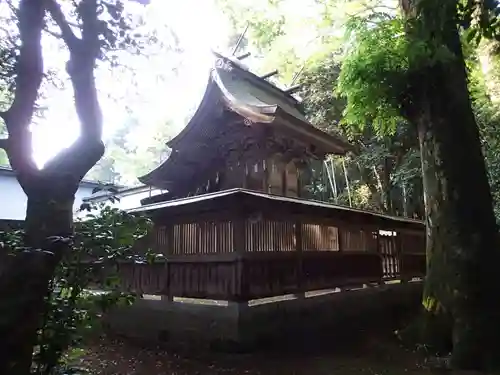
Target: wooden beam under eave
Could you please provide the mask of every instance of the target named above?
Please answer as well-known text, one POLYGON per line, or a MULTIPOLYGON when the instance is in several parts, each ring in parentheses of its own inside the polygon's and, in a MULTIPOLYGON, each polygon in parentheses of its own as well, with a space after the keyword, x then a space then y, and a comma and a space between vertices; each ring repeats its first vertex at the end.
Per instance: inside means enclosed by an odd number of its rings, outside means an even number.
POLYGON ((285 93, 290 95, 296 92, 300 89, 302 85, 298 84, 298 85, 293 86, 283 91, 285 92, 285 93))
POLYGON ((242 60, 243 60, 251 56, 251 52, 248 52, 244 54, 237 57, 237 59, 241 61, 242 60))
POLYGON ((274 70, 261 76, 259 77, 262 79, 266 79, 278 74, 279 72, 278 70, 274 70))

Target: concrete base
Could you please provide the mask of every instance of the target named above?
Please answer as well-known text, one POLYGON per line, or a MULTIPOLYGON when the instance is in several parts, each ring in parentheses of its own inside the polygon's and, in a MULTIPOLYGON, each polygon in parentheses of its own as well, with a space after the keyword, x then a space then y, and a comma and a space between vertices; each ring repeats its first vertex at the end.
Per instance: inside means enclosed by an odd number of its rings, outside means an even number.
POLYGON ((422 282, 391 284, 379 286, 291 299, 274 302, 258 301, 247 303, 210 303, 206 301, 182 299, 169 300, 158 297, 139 299, 132 306, 111 311, 105 319, 113 332, 132 338, 155 342, 192 343, 214 345, 223 348, 248 348, 278 341, 283 345, 296 345, 311 338, 316 342, 323 340, 346 340, 354 337, 356 333, 362 334, 367 329, 381 328, 396 323, 402 315, 417 311, 420 301, 422 290, 422 282))

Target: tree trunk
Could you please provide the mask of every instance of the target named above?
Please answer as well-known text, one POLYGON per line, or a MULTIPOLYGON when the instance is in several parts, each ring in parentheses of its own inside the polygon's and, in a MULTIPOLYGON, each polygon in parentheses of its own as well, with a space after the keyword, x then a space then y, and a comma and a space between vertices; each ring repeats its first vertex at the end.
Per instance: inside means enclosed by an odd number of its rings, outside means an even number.
POLYGON ((391 171, 390 160, 386 157, 383 162, 383 170, 382 175, 383 183, 382 181, 383 189, 382 195, 383 197, 383 202, 386 212, 390 214, 394 214, 392 198, 392 185, 390 177, 391 171))
POLYGON ((408 202, 407 191, 406 186, 406 182, 403 182, 402 187, 402 208, 403 216, 405 217, 409 217, 408 202))
MULTIPOLYGON (((26 238, 26 251, 13 256, 3 270, 1 277, 0 290, 0 336, 2 340, 0 344, 0 352, 3 358, 0 362, 0 373, 22 375, 30 373, 31 361, 33 349, 36 344, 38 330, 42 313, 45 309, 45 297, 47 293, 48 286, 56 267, 64 253, 70 246, 68 239, 72 236, 74 192, 76 188, 52 192, 50 196, 45 195, 49 189, 43 189, 44 184, 39 184, 37 188, 33 190, 28 198, 27 215, 25 224, 26 238)), ((59 181, 51 181, 52 187, 57 186, 59 181)))
MULTIPOLYGON (((492 206, 492 199, 477 127, 470 103, 465 66, 459 37, 453 14, 443 22, 439 23, 439 34, 443 43, 454 55, 453 59, 436 63, 412 78, 410 93, 415 107, 410 109, 410 120, 417 125, 421 151, 427 231, 427 272, 424 289, 423 304, 428 316, 451 320, 452 366, 463 369, 480 369, 499 361, 497 343, 500 332, 500 310, 499 287, 496 279, 499 257, 497 228, 492 206)), ((403 7, 405 13, 425 24, 416 14, 415 9, 403 7)))
POLYGON ((102 140, 102 115, 99 105, 94 75, 95 63, 101 52, 99 10, 97 0, 79 2, 77 13, 81 19, 81 37, 76 36, 69 25, 57 1, 21 0, 19 4, 18 19, 21 44, 16 67, 16 82, 13 102, 8 111, 0 114, 4 120, 8 131, 8 139, 2 143, 6 150, 18 180, 28 198, 28 202, 25 226, 25 250, 11 257, 0 273, 0 375, 27 375, 30 371, 33 349, 36 342, 40 319, 44 311, 48 285, 60 260, 71 247, 71 238, 73 234, 73 209, 74 197, 81 180, 103 155, 104 147, 102 140), (61 31, 61 36, 69 50, 70 56, 67 67, 74 91, 75 107, 81 123, 79 138, 47 163, 42 171, 37 169, 32 158, 31 135, 29 129, 44 72, 41 45, 41 35, 47 10, 61 31))

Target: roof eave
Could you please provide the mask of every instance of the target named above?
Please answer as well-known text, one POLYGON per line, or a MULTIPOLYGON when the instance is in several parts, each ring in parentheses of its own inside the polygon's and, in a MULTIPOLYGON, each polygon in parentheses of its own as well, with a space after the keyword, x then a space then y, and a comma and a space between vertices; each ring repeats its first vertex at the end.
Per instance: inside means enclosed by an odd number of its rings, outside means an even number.
POLYGON ((214 81, 211 73, 205 91, 198 107, 193 116, 186 125, 177 135, 167 142, 167 146, 173 149, 190 133, 192 129, 196 127, 196 123, 200 120, 206 116, 206 110, 210 111, 213 107, 209 104, 212 104, 214 99, 213 96, 217 90, 217 85, 214 81))
MULTIPOLYGON (((399 230, 404 231, 417 230, 425 236, 425 224, 423 221, 414 219, 394 216, 376 212, 347 207, 314 200, 309 200, 302 198, 281 196, 245 189, 237 188, 217 192, 199 195, 187 198, 183 198, 175 199, 153 203, 131 209, 127 212, 133 212, 149 214, 163 214, 182 206, 192 206, 191 214, 201 212, 196 206, 213 200, 212 209, 220 209, 219 201, 224 199, 231 202, 232 204, 245 205, 244 197, 253 199, 248 206, 252 210, 260 211, 265 205, 258 205, 252 204, 258 201, 261 203, 265 202, 281 204, 291 204, 298 208, 301 207, 307 207, 315 209, 328 209, 333 210, 331 214, 338 213, 343 213, 360 214, 370 218, 371 222, 380 226, 380 229, 385 229, 386 225, 380 225, 382 222, 391 223, 391 230, 399 230)), ((293 211, 298 212, 294 207, 293 211)))
POLYGON ((278 122, 298 132, 315 140, 321 147, 324 150, 329 154, 334 154, 343 155, 350 151, 354 151, 354 147, 346 141, 337 136, 334 136, 317 128, 309 122, 305 122, 291 115, 284 110, 278 107, 276 111, 276 117, 275 122, 278 122))

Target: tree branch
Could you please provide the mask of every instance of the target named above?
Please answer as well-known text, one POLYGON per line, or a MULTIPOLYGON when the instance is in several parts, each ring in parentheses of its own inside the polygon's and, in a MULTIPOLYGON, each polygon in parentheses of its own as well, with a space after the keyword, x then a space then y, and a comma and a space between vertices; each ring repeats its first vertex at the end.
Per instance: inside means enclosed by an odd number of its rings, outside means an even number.
MULTIPOLYGON (((76 109, 80 122, 80 135, 77 141, 46 164, 44 169, 50 170, 55 173, 59 170, 71 170, 73 175, 78 178, 82 178, 104 154, 104 146, 102 142, 102 133, 103 125, 102 112, 99 104, 94 74, 95 63, 100 51, 97 6, 97 0, 82 0, 80 7, 80 14, 82 22, 82 39, 78 39, 78 45, 68 45, 70 52, 70 58, 67 69, 73 88, 76 109)), ((52 2, 55 0, 46 0, 52 2)))
POLYGON ((80 181, 99 160, 103 156, 105 148, 103 142, 99 139, 87 139, 80 136, 71 146, 61 151, 53 158, 48 161, 44 166, 44 171, 47 173, 56 175, 62 173, 68 173, 70 170, 70 175, 76 187, 80 181))
POLYGON ((82 48, 71 51, 70 64, 70 68, 69 72, 74 91, 76 109, 80 120, 81 135, 80 137, 94 142, 101 141, 102 135, 102 112, 99 103, 95 81, 94 70, 95 62, 99 55, 99 23, 97 11, 97 0, 82 0, 80 11, 82 22, 82 48))
POLYGON ((43 30, 50 35, 58 39, 62 38, 63 37, 62 34, 59 34, 50 30, 49 30, 46 28, 43 30))
POLYGON ((64 15, 60 6, 56 0, 45 0, 46 6, 47 9, 55 23, 57 24, 61 31, 61 35, 64 41, 70 50, 76 48, 78 44, 81 40, 75 35, 70 26, 64 15))
POLYGON ((33 173, 37 169, 32 157, 31 135, 29 128, 34 112, 39 89, 43 78, 43 64, 41 42, 41 36, 44 23, 44 17, 45 9, 42 1, 21 0, 19 4, 18 16, 19 36, 21 43, 16 69, 14 99, 10 108, 3 116, 9 135, 9 142, 11 146, 8 150, 8 156, 12 166, 18 173, 21 185, 23 185, 24 177, 33 173))
POLYGON ((8 148, 8 142, 9 144, 8 138, 0 138, 0 149, 4 149, 6 152, 8 148))
POLYGON ((86 52, 91 54, 94 60, 99 56, 100 49, 99 36, 99 23, 97 11, 97 0, 83 0, 81 5, 82 31, 82 39, 85 45, 86 52))

